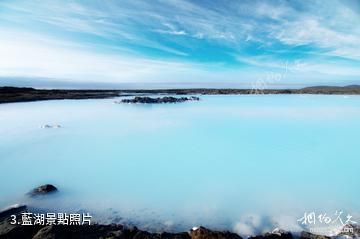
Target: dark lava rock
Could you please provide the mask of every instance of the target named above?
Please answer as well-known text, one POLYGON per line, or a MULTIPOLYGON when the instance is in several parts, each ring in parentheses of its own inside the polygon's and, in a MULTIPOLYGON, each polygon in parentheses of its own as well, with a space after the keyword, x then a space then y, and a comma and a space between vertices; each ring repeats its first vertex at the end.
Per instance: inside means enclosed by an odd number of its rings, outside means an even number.
POLYGON ((12 215, 17 215, 21 213, 21 212, 25 212, 27 209, 26 205, 14 205, 2 211, 0 211, 0 219, 8 218, 12 215))
POLYGON ((121 225, 90 225, 92 226, 84 225, 70 226, 60 225, 46 226, 40 229, 33 237, 33 239, 37 239, 60 238, 88 238, 92 239, 99 238, 129 238, 124 232, 124 227, 121 225))
POLYGON ((303 231, 303 233, 302 231, 299 238, 302 239, 330 239, 330 237, 320 235, 312 234, 313 233, 303 231))
POLYGON ((144 231, 139 231, 141 230, 137 231, 135 235, 131 238, 136 239, 152 239, 156 237, 151 233, 144 231))
POLYGON ((203 227, 198 227, 200 228, 193 229, 190 231, 191 239, 242 239, 238 234, 229 232, 230 231, 214 231, 207 229, 203 227))
POLYGON ((191 239, 190 235, 186 232, 176 233, 152 233, 140 230, 135 227, 133 228, 127 228, 122 225, 115 224, 109 225, 103 225, 95 224, 93 225, 62 225, 40 226, 32 226, 10 225, 12 226, 11 230, 3 231, 0 230, 0 239, 4 238, 9 239, 16 238, 28 239, 42 239, 65 238, 88 238, 93 239, 97 238, 128 239, 191 239))
POLYGON ((119 96, 120 90, 62 90, 58 89, 46 90, 30 88, 5 87, 0 87, 0 103, 23 102, 43 100, 48 100, 71 99, 99 99, 115 97, 119 96))
POLYGON ((292 239, 293 237, 291 233, 283 230, 277 229, 271 232, 266 233, 263 235, 256 236, 252 237, 249 238, 252 239, 292 239))
POLYGON ((11 225, 7 227, 4 227, 3 225, 1 226, 0 227, 0 239, 20 239, 18 238, 25 239, 32 239, 35 234, 41 229, 41 226, 15 226, 11 225))
POLYGON ((199 98, 197 97, 191 96, 193 97, 170 97, 170 96, 154 98, 150 97, 142 97, 138 96, 131 99, 124 99, 120 101, 123 103, 133 103, 150 104, 169 103, 179 103, 187 101, 199 101, 199 98))
POLYGON ((136 227, 134 227, 124 230, 123 235, 127 236, 126 237, 126 238, 139 239, 191 239, 190 235, 186 232, 172 233, 165 232, 159 233, 152 233, 145 231, 140 230, 136 227))
POLYGON ((32 191, 28 193, 28 195, 33 196, 45 195, 48 194, 53 193, 58 191, 58 190, 54 185, 48 184, 44 184, 46 185, 43 185, 33 189, 32 191))
MULTIPOLYGON (((120 239, 243 239, 237 234, 226 231, 213 231, 203 227, 194 229, 189 232, 169 233, 165 232, 161 233, 153 233, 140 230, 135 227, 130 228, 119 224, 103 225, 96 224, 90 225, 71 225, 67 226, 63 225, 41 226, 31 226, 11 225, 7 228, 2 228, 0 222, 0 239, 7 238, 5 239, 19 238, 28 239, 71 238, 88 238, 93 239, 97 238, 120 239)), ((282 231, 278 231, 264 234, 260 236, 250 237, 251 239, 258 238, 264 239, 267 238, 273 238, 277 239, 282 238, 294 238, 289 232, 282 231)), ((304 231, 300 236, 295 238, 304 239, 329 239, 329 237, 315 235, 304 231)), ((350 238, 358 238, 354 233, 350 238)))
POLYGON ((22 212, 26 212, 28 208, 24 205, 14 205, 0 212, 0 239, 5 238, 22 238, 21 234, 28 234, 35 233, 36 229, 34 229, 35 231, 34 233, 31 228, 21 228, 17 225, 11 225, 10 223, 12 219, 12 215, 14 215, 18 218, 19 218, 22 212))
POLYGON ((191 238, 189 234, 190 233, 185 232, 175 233, 170 233, 164 232, 160 234, 159 233, 159 238, 162 239, 189 239, 191 238))
POLYGON ((346 224, 348 225, 344 225, 344 228, 343 226, 342 231, 338 236, 347 236, 349 238, 360 238, 360 227, 359 225, 351 224, 346 224))
POLYGON ((11 224, 12 220, 12 215, 16 215, 16 218, 21 218, 21 214, 22 212, 26 212, 27 210, 26 206, 18 206, 20 207, 16 207, 6 210, 6 214, 1 214, 5 217, 0 218, 0 239, 12 239, 12 238, 16 239, 20 238, 25 239, 29 238, 30 239, 40 230, 42 226, 24 226, 16 224, 15 225, 11 224))

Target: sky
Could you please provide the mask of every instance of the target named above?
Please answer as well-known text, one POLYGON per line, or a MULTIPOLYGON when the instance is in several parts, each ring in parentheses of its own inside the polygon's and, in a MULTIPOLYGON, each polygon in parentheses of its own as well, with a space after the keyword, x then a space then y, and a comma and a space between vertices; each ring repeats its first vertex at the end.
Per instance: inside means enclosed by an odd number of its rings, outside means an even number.
POLYGON ((84 86, 103 87, 151 88, 162 87, 238 87, 275 88, 283 86, 292 87, 311 85, 339 85, 360 84, 360 0, 281 0, 241 0, 141 0, 0 0, 0 85, 59 87, 80 87, 84 86))

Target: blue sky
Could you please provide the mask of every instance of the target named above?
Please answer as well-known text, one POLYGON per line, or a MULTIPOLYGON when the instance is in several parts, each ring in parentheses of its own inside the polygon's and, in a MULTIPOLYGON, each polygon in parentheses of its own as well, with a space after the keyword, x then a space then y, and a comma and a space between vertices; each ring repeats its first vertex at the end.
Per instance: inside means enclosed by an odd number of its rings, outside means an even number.
POLYGON ((54 83, 63 82, 70 84, 121 84, 141 86, 157 85, 206 86, 240 86, 248 87, 260 82, 267 87, 274 87, 282 85, 349 84, 357 83, 360 79, 360 0, 294 1, 288 0, 278 1, 192 0, 154 0, 148 1, 126 0, 81 0, 77 1, 65 0, 31 0, 0 0, 0 84, 20 84, 25 81, 54 83))

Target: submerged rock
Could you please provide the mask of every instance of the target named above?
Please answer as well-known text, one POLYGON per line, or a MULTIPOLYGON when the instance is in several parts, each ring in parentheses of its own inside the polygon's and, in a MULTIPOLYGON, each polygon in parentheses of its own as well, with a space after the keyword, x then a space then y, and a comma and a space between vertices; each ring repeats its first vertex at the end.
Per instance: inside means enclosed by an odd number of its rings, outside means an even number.
POLYGON ((155 98, 149 97, 142 97, 138 96, 131 99, 123 99, 122 98, 121 103, 133 103, 150 104, 169 103, 178 103, 188 101, 198 101, 201 100, 197 97, 191 96, 193 97, 172 97, 168 96, 155 98))
POLYGON ((45 184, 33 189, 33 190, 28 193, 28 195, 33 196, 45 195, 48 194, 57 192, 59 190, 53 185, 49 184, 45 184))
POLYGON ((190 231, 191 239, 242 239, 238 234, 227 231, 213 231, 203 227, 197 227, 195 228, 194 228, 190 231))
POLYGON ((62 128, 62 126, 60 125, 52 125, 46 124, 40 127, 46 129, 55 128, 62 128))

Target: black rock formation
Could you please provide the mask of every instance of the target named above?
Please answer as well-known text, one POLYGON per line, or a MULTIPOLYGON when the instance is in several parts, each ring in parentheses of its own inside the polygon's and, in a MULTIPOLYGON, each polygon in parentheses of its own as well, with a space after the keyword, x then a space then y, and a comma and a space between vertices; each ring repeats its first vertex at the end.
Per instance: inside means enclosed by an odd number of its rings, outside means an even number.
POLYGON ((28 194, 28 195, 33 197, 36 196, 44 195, 56 192, 59 190, 53 185, 49 184, 45 184, 35 188, 31 191, 28 194))
POLYGON ((197 97, 191 96, 193 97, 172 97, 168 96, 155 98, 149 97, 142 97, 138 96, 131 99, 124 99, 120 101, 123 103, 132 103, 151 104, 172 103, 179 103, 187 101, 199 101, 199 98, 197 97))

